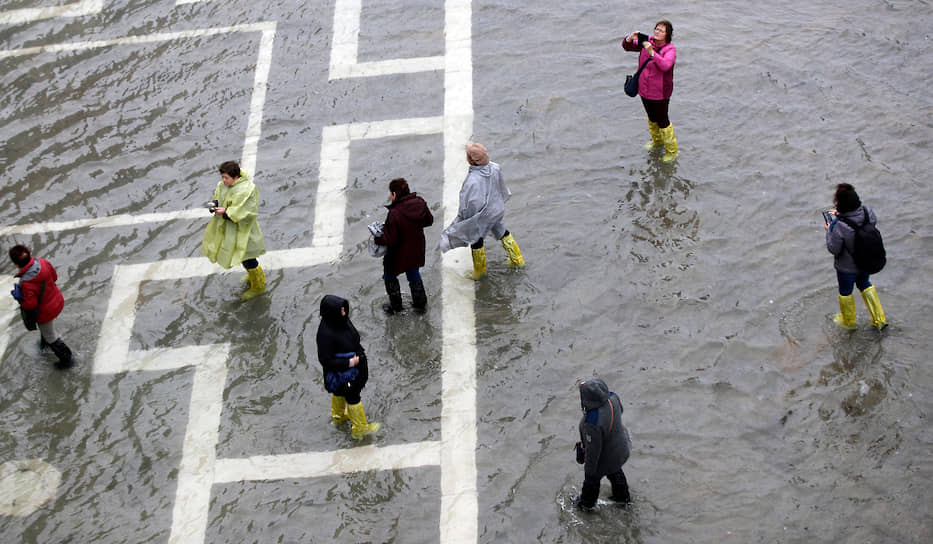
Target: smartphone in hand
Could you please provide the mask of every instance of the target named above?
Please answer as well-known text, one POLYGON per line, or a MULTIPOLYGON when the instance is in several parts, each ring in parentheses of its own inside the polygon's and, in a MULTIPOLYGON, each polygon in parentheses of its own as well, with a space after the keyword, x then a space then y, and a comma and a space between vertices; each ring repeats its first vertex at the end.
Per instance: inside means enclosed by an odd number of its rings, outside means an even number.
POLYGON ((833 215, 828 211, 822 211, 822 216, 823 214, 824 221, 826 224, 830 224, 833 220, 833 215))
POLYGON ((649 36, 646 34, 638 32, 638 44, 641 45, 645 42, 649 40, 649 36))

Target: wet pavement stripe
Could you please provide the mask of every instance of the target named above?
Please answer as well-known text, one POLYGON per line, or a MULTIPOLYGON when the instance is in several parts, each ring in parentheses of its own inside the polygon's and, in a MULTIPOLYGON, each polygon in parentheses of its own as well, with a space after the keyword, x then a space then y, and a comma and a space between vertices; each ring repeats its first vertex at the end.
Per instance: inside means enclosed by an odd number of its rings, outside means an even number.
POLYGON ((26 8, 10 10, 0 12, 0 25, 11 25, 59 17, 77 17, 96 14, 102 10, 103 0, 82 0, 62 5, 36 8, 26 8))

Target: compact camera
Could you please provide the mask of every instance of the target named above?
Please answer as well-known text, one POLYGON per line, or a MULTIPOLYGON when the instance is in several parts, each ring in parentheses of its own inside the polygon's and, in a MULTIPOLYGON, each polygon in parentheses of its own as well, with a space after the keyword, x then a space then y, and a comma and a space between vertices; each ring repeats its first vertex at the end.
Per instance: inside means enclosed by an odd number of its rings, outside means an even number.
POLYGON ((202 206, 209 210, 210 214, 214 214, 217 207, 219 207, 219 202, 216 200, 212 200, 207 202, 202 206))

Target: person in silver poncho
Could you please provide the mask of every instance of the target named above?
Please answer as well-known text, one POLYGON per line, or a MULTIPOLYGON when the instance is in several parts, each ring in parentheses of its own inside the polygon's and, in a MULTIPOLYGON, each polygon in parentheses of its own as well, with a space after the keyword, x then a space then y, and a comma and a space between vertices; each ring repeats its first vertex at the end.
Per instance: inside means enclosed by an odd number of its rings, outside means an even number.
POLYGON ((512 196, 501 175, 499 164, 490 161, 486 148, 477 142, 466 145, 466 157, 469 164, 469 171, 460 191, 458 213, 452 224, 445 229, 441 235, 440 247, 442 252, 446 252, 454 248, 470 246, 472 250, 473 270, 466 275, 475 281, 486 273, 486 251, 484 245, 484 238, 488 233, 499 239, 508 255, 510 266, 523 266, 524 262, 519 246, 510 232, 506 229, 504 221, 505 211, 505 202, 512 196))

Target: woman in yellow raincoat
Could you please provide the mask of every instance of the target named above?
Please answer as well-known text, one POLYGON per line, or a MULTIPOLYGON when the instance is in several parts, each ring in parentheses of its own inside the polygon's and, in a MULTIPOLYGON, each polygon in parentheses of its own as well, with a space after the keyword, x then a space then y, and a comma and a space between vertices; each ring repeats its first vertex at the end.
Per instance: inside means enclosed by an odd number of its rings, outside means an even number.
POLYGON ((248 300, 264 292, 266 287, 266 277, 256 258, 266 252, 265 243, 258 221, 258 211, 259 195, 258 190, 246 171, 240 169, 236 161, 226 161, 218 167, 222 180, 214 191, 212 211, 213 216, 207 226, 200 252, 211 261, 227 269, 240 262, 248 272, 249 289, 240 296, 244 300, 248 300))

